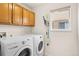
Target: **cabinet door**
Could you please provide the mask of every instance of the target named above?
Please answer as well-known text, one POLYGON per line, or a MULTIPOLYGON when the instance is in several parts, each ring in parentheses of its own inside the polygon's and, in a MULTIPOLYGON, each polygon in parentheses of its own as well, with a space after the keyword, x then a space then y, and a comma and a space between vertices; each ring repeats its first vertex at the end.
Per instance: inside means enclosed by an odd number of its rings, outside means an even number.
POLYGON ((23 9, 23 25, 27 25, 26 26, 30 25, 29 13, 29 11, 25 9, 23 9))
POLYGON ((12 19, 11 20, 12 16, 12 4, 6 3, 0 3, 0 23, 5 24, 10 24, 12 19))
POLYGON ((34 26, 35 24, 35 13, 31 12, 30 13, 30 26, 34 26))
POLYGON ((20 5, 14 4, 13 5, 13 24, 18 25, 22 25, 22 7, 18 6, 20 5))

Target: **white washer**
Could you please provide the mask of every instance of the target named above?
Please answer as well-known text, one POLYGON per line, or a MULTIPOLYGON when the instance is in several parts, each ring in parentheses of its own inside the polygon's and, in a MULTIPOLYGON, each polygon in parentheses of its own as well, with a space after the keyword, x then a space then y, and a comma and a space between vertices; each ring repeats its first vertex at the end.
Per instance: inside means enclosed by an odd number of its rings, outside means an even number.
POLYGON ((6 38, 6 40, 1 40, 1 50, 2 56, 32 56, 33 54, 33 37, 25 36, 22 36, 18 37, 6 38))
POLYGON ((1 55, 1 40, 5 40, 6 37, 0 37, 0 57, 1 55))
POLYGON ((43 56, 44 54, 44 43, 43 36, 41 35, 34 35, 34 42, 33 40, 34 44, 34 50, 33 48, 34 52, 34 56, 43 56))

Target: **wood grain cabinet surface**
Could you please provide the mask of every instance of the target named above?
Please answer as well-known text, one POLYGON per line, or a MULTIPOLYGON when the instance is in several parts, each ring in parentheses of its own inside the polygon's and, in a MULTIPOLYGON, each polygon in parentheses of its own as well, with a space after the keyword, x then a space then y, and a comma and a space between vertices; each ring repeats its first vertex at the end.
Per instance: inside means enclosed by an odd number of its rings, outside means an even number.
POLYGON ((35 13, 34 12, 30 12, 30 16, 29 14, 30 20, 30 26, 34 26, 35 24, 35 13))
POLYGON ((0 24, 10 24, 15 25, 28 26, 34 26, 35 22, 35 13, 31 11, 29 11, 29 10, 24 8, 17 4, 13 3, 0 3, 0 24))
POLYGON ((22 7, 18 6, 20 5, 14 4, 13 5, 13 24, 18 25, 22 25, 22 7))
POLYGON ((12 16, 12 4, 8 3, 0 3, 0 24, 11 24, 12 18, 11 20, 12 16))
POLYGON ((29 26, 30 25, 30 21, 29 14, 31 12, 27 11, 29 10, 23 9, 23 25, 29 26))

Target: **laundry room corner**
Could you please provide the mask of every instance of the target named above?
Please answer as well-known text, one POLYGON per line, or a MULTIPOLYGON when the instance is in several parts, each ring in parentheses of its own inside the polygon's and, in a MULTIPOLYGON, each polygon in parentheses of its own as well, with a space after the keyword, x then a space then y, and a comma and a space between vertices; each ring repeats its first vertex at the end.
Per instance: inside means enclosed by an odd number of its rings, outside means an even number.
MULTIPOLYGON (((46 28, 43 22, 43 17, 46 13, 50 13, 51 10, 56 10, 54 9, 62 8, 67 6, 71 6, 72 11, 70 12, 72 13, 71 16, 72 20, 71 22, 72 26, 71 24, 72 27, 72 30, 67 32, 63 32, 55 31, 56 32, 51 31, 49 32, 50 34, 49 35, 50 39, 47 39, 49 41, 47 41, 49 44, 48 48, 47 45, 46 41, 44 42, 46 43, 45 46, 46 44, 45 50, 46 50, 45 54, 48 55, 77 55, 77 11, 76 13, 77 9, 77 4, 67 4, 69 3, 65 4, 64 3, 62 4, 58 3, 60 4, 49 4, 43 5, 43 6, 36 9, 35 8, 36 12, 36 19, 35 17, 36 21, 34 29, 35 34, 36 33, 39 33, 45 35, 46 35, 46 31, 47 33, 46 28), (74 46, 74 50, 73 48, 74 46), (65 50, 67 51, 64 51, 65 50)), ((45 40, 47 40, 45 39, 43 39, 45 40)))

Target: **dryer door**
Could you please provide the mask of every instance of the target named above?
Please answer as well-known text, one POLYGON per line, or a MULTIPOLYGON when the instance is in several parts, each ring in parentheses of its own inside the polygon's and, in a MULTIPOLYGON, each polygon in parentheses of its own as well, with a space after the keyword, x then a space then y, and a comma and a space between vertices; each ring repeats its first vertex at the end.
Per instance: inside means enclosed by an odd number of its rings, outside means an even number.
POLYGON ((14 55, 17 56, 31 56, 33 52, 32 51, 31 47, 27 46, 23 47, 14 55))
POLYGON ((44 47, 44 42, 42 41, 40 41, 37 47, 37 53, 39 54, 43 53, 44 47))

